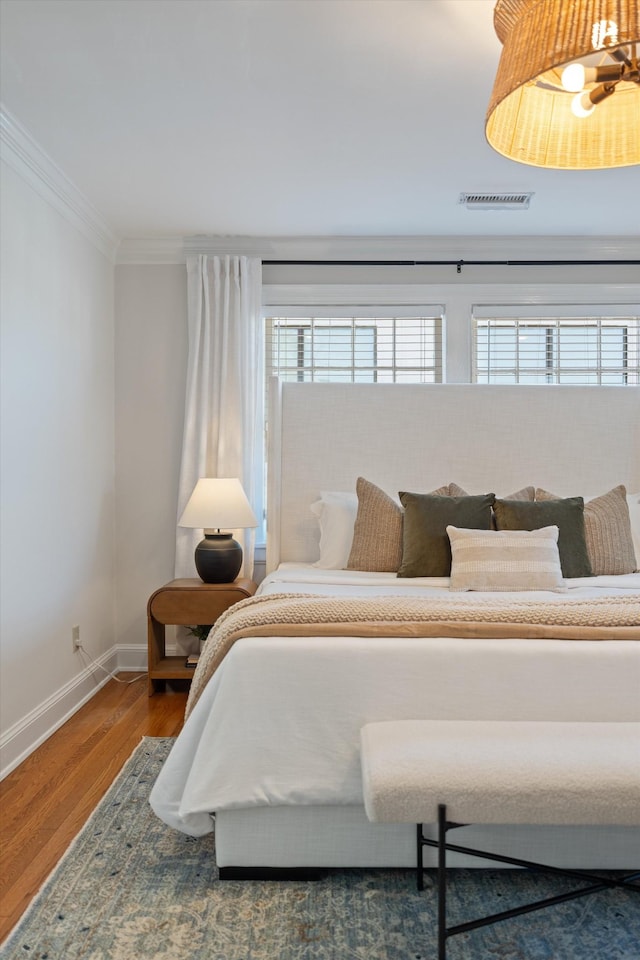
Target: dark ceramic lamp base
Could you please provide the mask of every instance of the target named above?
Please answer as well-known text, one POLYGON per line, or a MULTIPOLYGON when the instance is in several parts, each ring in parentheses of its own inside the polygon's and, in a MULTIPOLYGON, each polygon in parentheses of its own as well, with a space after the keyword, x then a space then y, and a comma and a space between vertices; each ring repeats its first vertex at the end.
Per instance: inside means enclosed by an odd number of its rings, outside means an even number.
POLYGON ((214 534, 205 534, 205 538, 197 546, 195 552, 195 563, 198 574, 204 583, 230 583, 235 580, 241 568, 243 555, 242 549, 239 543, 233 539, 231 533, 216 533, 214 534))

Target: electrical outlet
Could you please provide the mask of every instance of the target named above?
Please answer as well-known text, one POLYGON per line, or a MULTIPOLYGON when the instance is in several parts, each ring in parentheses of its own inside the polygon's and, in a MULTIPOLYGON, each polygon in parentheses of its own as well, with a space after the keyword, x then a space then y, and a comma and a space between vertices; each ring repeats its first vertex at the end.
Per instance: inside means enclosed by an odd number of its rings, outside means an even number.
POLYGON ((73 651, 75 652, 79 650, 81 646, 80 635, 80 627, 77 625, 72 627, 72 639, 73 651))

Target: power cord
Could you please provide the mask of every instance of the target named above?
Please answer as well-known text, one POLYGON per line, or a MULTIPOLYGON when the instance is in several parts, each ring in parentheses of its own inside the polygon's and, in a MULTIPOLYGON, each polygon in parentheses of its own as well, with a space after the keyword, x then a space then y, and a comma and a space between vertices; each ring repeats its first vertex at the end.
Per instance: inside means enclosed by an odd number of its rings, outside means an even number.
POLYGON ((101 670, 116 682, 126 685, 131 684, 139 680, 147 678, 147 672, 143 673, 128 680, 124 680, 118 677, 113 673, 109 671, 99 663, 93 659, 84 647, 81 641, 77 640, 76 643, 76 649, 88 659, 90 664, 101 670))

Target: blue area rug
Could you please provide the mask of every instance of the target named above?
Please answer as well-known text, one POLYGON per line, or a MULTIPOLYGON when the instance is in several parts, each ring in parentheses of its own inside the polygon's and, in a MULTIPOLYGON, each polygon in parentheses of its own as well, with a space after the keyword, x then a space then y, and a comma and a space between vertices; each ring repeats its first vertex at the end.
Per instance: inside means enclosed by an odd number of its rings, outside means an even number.
MULTIPOLYGON (((355 870, 331 872, 318 882, 218 882, 213 837, 192 839, 169 829, 154 816, 147 802, 149 791, 174 740, 145 738, 1 951, 2 960, 282 960, 433 960, 436 955, 436 900, 432 873, 427 872, 425 892, 416 892, 414 874, 407 870, 355 870)), ((447 947, 448 960, 640 960, 640 897, 624 891, 607 891, 452 938, 447 947)), ((448 921, 454 923, 571 889, 571 881, 506 870, 454 870, 449 874, 448 921)))

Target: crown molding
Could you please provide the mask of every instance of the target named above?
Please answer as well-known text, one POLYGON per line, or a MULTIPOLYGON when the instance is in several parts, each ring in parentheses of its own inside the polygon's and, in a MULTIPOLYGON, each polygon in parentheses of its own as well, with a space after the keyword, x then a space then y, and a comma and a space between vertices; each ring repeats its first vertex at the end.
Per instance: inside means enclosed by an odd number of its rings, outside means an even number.
MULTIPOLYGON (((185 237, 171 237, 148 238, 125 238, 120 241, 116 254, 116 265, 156 265, 185 264, 189 253, 185 244, 185 237)), ((210 252, 208 251, 192 251, 195 252, 210 252)))
POLYGON ((91 242, 102 253, 111 261, 115 262, 118 239, 100 213, 75 186, 12 114, 0 105, 0 143, 2 159, 91 242))
POLYGON ((124 238, 119 245, 116 260, 117 264, 184 264, 188 256, 200 254, 215 255, 227 254, 253 256, 268 260, 332 261, 339 260, 443 261, 474 260, 640 260, 640 237, 546 237, 504 236, 448 237, 289 237, 190 236, 161 238, 124 238))

